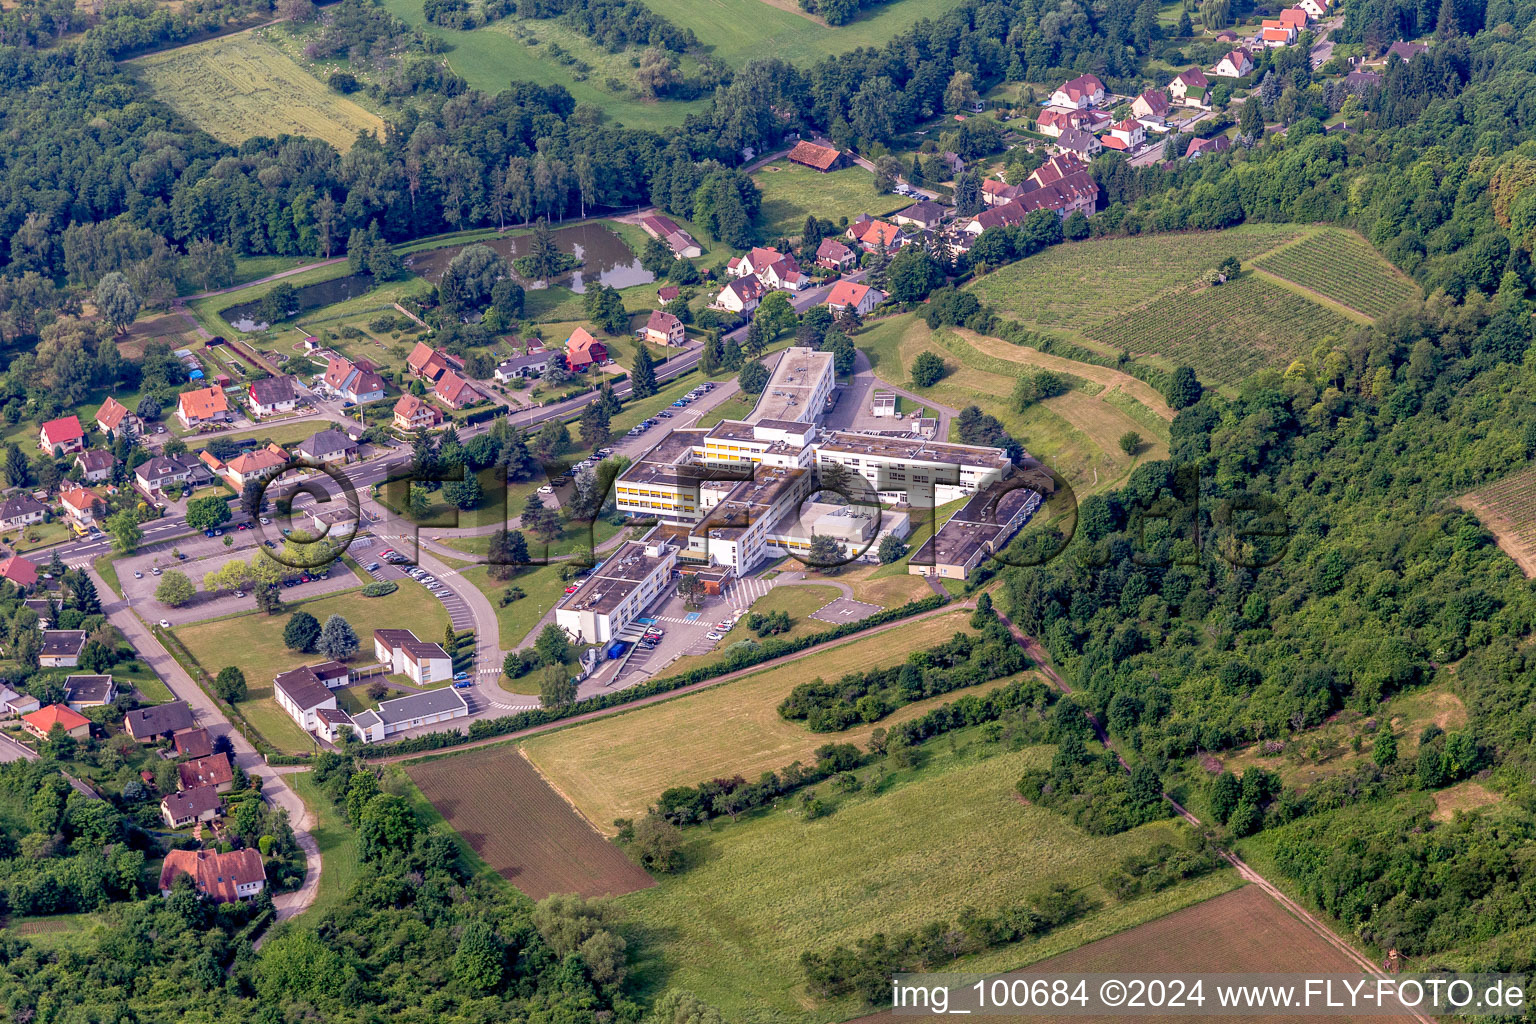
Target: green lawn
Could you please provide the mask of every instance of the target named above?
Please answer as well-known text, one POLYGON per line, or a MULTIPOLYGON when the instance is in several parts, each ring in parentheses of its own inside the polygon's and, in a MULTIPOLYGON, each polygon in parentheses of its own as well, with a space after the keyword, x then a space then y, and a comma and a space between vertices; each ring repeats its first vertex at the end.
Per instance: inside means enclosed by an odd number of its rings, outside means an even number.
POLYGON ((356 665, 373 664, 372 632, 378 628, 411 628, 420 638, 438 641, 448 624, 448 614, 439 601, 420 587, 409 586, 383 597, 365 598, 357 590, 291 603, 283 614, 269 617, 251 612, 176 628, 175 634, 211 676, 229 664, 242 669, 251 690, 239 707, 263 736, 285 753, 310 751, 315 744, 271 698, 273 677, 300 665, 326 660, 323 655, 292 652, 283 645, 282 633, 291 612, 303 609, 323 622, 334 613, 348 620, 359 637, 360 649, 351 662, 356 665))
POLYGON ((68 541, 73 535, 68 526, 61 520, 50 523, 36 523, 23 527, 16 533, 8 533, 1 537, 16 553, 24 553, 68 541))
POLYGON ((360 865, 355 834, 347 827, 340 814, 320 790, 308 771, 286 775, 283 780, 296 791, 316 820, 310 831, 318 845, 322 860, 321 876, 315 902, 294 921, 302 920, 307 926, 317 924, 328 912, 338 907, 349 893, 359 874, 360 865))
POLYGON ((119 684, 126 682, 131 683, 135 693, 141 702, 151 704, 171 702, 176 697, 166 684, 141 660, 136 660, 131 663, 137 666, 136 670, 128 672, 123 665, 115 666, 110 672, 119 684))
POLYGON ((862 167, 852 166, 825 173, 781 159, 755 172, 753 178, 762 192, 762 222, 764 235, 770 239, 799 236, 808 213, 837 223, 851 220, 861 213, 880 214, 910 205, 902 197, 877 193, 873 185, 873 176, 862 167))
POLYGON ((937 19, 954 6, 947 0, 891 0, 870 10, 852 23, 834 28, 819 23, 794 10, 759 0, 647 0, 647 7, 678 25, 691 28, 713 55, 737 67, 753 59, 768 55, 803 65, 864 46, 878 47, 924 18, 937 19))
MULTIPOLYGON (((596 547, 619 532, 623 528, 603 519, 599 519, 592 524, 590 529, 583 523, 567 523, 561 535, 546 545, 534 536, 526 535, 531 558, 538 559, 571 554, 578 548, 596 547)), ((472 555, 485 556, 489 550, 490 537, 485 535, 461 537, 443 537, 439 542, 448 548, 472 555)), ((520 509, 520 503, 512 508, 512 514, 516 515, 520 509)))
POLYGON ((1012 787, 1023 770, 1048 765, 1053 748, 1041 746, 1005 753, 998 744, 967 744, 965 734, 926 746, 930 759, 921 769, 896 770, 855 796, 834 798, 836 813, 808 822, 788 800, 778 809, 689 831, 691 868, 678 876, 658 876, 659 886, 620 897, 616 903, 634 924, 641 947, 657 955, 636 977, 646 995, 674 987, 687 988, 731 1018, 780 1023, 843 1020, 861 1009, 852 1001, 827 1006, 807 997, 799 955, 953 918, 965 907, 991 911, 1022 902, 1049 883, 1063 881, 1096 899, 1100 909, 1057 933, 973 956, 953 970, 992 971, 1015 967, 1127 928, 1233 887, 1238 879, 1227 871, 1145 898, 1119 904, 1099 886, 1105 866, 1178 835, 1186 827, 1170 819, 1111 837, 1089 837, 1052 812, 1019 802, 1012 787))
POLYGON ((114 553, 109 553, 98 557, 93 562, 93 567, 119 599, 122 595, 122 589, 115 565, 115 561, 118 556, 114 553))
POLYGON ((491 579, 487 566, 477 565, 463 569, 460 575, 483 592, 496 610, 499 628, 499 646, 505 651, 518 647, 544 614, 563 596, 566 584, 560 577, 560 565, 552 564, 524 568, 514 578, 504 581, 491 579), (527 596, 502 606, 499 598, 509 587, 520 587, 527 596))
MULTIPOLYGON (((330 422, 318 420, 307 420, 295 422, 275 422, 236 434, 227 435, 224 439, 237 442, 251 440, 262 444, 273 442, 282 445, 294 444, 306 440, 317 433, 332 427, 330 422)), ((189 447, 195 447, 197 443, 195 439, 189 442, 189 447)))

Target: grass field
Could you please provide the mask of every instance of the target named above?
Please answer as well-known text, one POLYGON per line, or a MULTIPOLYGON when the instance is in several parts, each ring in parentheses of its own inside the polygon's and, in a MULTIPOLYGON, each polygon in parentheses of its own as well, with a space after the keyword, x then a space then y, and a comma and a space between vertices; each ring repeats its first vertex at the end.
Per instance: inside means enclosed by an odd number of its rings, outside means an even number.
POLYGON ((1255 262, 1259 268, 1373 318, 1379 317, 1419 294, 1419 290, 1412 280, 1398 270, 1357 233, 1340 229, 1322 229, 1255 262))
MULTIPOLYGON (((805 993, 799 954, 953 918, 964 908, 993 909, 1023 901, 1051 881, 1084 889, 1102 908, 1069 928, 1092 938, 1125 928, 1223 890, 1236 881, 1228 871, 1144 900, 1118 905, 1098 888, 1103 866, 1177 835, 1185 827, 1169 820, 1110 837, 1090 837, 1051 812, 1019 802, 1012 787, 1022 771, 1050 763, 1052 747, 1031 747, 1009 753, 993 743, 980 752, 940 742, 923 769, 899 771, 839 804, 835 813, 812 821, 784 808, 694 830, 690 870, 619 901, 624 914, 634 920, 644 949, 658 949, 657 963, 642 965, 638 978, 648 990, 682 986, 721 1009, 727 1019, 778 1022, 840 1020, 860 1009, 856 1003, 819 1004, 805 993)), ((1032 943, 989 951, 955 970, 987 970, 1010 967, 1032 958, 1032 943)))
POLYGON ((238 33, 146 56, 131 62, 157 96, 208 133, 233 145, 253 136, 306 135, 323 139, 345 152, 363 130, 383 134, 383 120, 356 103, 331 91, 256 31, 238 33))
MULTIPOLYGON (((1052 976, 1077 973, 1143 974, 1257 972, 1292 972, 1361 974, 1358 965, 1290 914, 1255 885, 1243 887, 1037 963, 1020 974, 1052 976)), ((895 1015, 889 1011, 857 1019, 853 1024, 929 1024, 946 1018, 895 1015)), ((1090 1021, 1126 1021, 1147 1018, 1062 1016, 1040 1015, 1007 1019, 1049 1024, 1090 1021)), ((1411 1016, 1331 1016, 1330 1020, 1410 1024, 1411 1016)), ((1231 1024, 1258 1024, 1275 1018, 1261 1015, 1223 1014, 1220 1019, 1231 1024)), ((1160 1017, 1164 1021, 1184 1018, 1160 1017)))
POLYGON ((1189 365, 1205 384, 1230 385, 1266 367, 1284 367, 1327 335, 1342 338, 1355 327, 1351 321, 1298 292, 1288 290, 1250 271, 1218 288, 1192 284, 1161 295, 1154 302, 1111 319, 1093 330, 1093 337, 1118 349, 1155 357, 1163 366, 1189 365))
POLYGON ((314 902, 301 918, 312 924, 340 905, 355 882, 361 865, 357 852, 356 835, 346 824, 306 771, 287 775, 284 780, 302 799, 315 820, 309 830, 316 841, 322 857, 322 868, 318 891, 314 902))
POLYGON ((627 893, 655 884, 648 874, 628 859, 619 849, 594 831, 513 747, 499 746, 410 766, 406 770, 419 789, 480 858, 534 900, 556 892, 575 892, 588 897, 627 893))
POLYGON ((852 23, 832 29, 802 14, 793 0, 648 0, 647 6, 678 25, 690 27, 712 54, 737 67, 768 53, 780 59, 803 64, 865 46, 879 46, 924 18, 938 18, 953 6, 945 0, 894 0, 877 6, 852 23))
POLYGON ((1495 537, 1500 548, 1513 558, 1527 577, 1536 576, 1536 466, 1518 472, 1461 497, 1457 502, 1476 516, 1495 537))
POLYGON ((460 576, 483 592, 496 610, 499 630, 499 645, 504 651, 517 648, 524 638, 564 594, 565 582, 560 579, 558 564, 525 568, 509 581, 491 580, 487 567, 478 565, 460 570, 460 576), (526 596, 503 606, 499 603, 500 595, 510 587, 520 587, 526 596))
MULTIPOLYGON (((835 679, 848 672, 901 662, 910 651, 929 648, 968 628, 964 612, 932 617, 823 650, 792 662, 672 700, 527 740, 522 748, 550 782, 600 828, 610 829, 615 818, 640 815, 666 787, 738 772, 750 778, 798 760, 810 761, 814 749, 829 741, 862 743, 875 726, 855 728, 839 734, 818 734, 778 716, 776 706, 796 685, 816 678, 835 679)), ((927 709, 916 703, 877 724, 884 727, 927 709)))
POLYGON ((249 697, 239 706, 264 737, 286 753, 313 750, 314 743, 272 699, 272 681, 276 675, 306 663, 326 660, 320 654, 304 655, 283 646, 282 632, 291 612, 304 609, 324 623, 332 613, 346 618, 360 639, 361 648, 353 660, 358 664, 372 664, 372 632, 379 628, 412 628, 420 637, 435 641, 443 635, 449 618, 442 604, 420 587, 408 586, 384 597, 365 598, 357 590, 289 604, 286 613, 275 616, 245 614, 179 627, 174 632, 211 676, 230 664, 241 669, 249 684, 249 697))
POLYGON ((1077 389, 1016 412, 1010 399, 1018 377, 1031 369, 1029 363, 1002 358, 1011 353, 984 351, 968 339, 948 330, 933 331, 913 314, 885 319, 855 338, 855 344, 868 355, 877 376, 898 386, 909 383, 911 364, 922 351, 933 351, 944 359, 949 371, 940 382, 919 392, 925 399, 960 410, 972 403, 998 418, 1029 452, 1057 469, 1081 494, 1107 487, 1130 471, 1135 462, 1118 447, 1118 438, 1130 429, 1142 434, 1147 444, 1137 459, 1166 458, 1167 429, 1154 429, 1155 417, 1133 417, 1109 398, 1113 388, 1092 396, 1077 389))
POLYGON ((761 220, 765 236, 771 239, 799 236, 808 213, 837 223, 844 218, 850 221, 860 213, 882 213, 907 205, 901 197, 877 193, 873 186, 873 176, 865 169, 855 165, 824 173, 780 159, 752 174, 762 193, 761 220))

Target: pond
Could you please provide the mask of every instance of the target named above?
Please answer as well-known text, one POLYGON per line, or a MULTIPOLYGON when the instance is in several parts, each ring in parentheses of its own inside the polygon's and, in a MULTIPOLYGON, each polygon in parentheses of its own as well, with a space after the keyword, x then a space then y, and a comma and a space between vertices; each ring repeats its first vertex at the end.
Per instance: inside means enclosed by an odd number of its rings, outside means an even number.
MULTIPOLYGON (((608 228, 596 223, 586 223, 557 229, 551 233, 558 247, 582 261, 581 266, 552 280, 578 294, 585 292, 588 282, 594 282, 620 289, 653 282, 656 277, 641 266, 636 255, 618 235, 608 228)), ((439 281, 448 264, 465 246, 453 246, 421 252, 406 257, 405 264, 413 273, 434 283, 439 281)), ((513 237, 499 237, 472 244, 487 245, 510 262, 528 251, 532 235, 525 234, 513 237)), ((536 289, 546 287, 544 282, 519 279, 527 288, 536 289)))
MULTIPOLYGON (((369 274, 354 274, 298 287, 296 308, 289 311, 290 315, 309 312, 363 295, 377 286, 374 280, 369 274)), ((219 314, 232 326, 243 333, 265 330, 269 326, 261 316, 259 300, 228 307, 219 314)))

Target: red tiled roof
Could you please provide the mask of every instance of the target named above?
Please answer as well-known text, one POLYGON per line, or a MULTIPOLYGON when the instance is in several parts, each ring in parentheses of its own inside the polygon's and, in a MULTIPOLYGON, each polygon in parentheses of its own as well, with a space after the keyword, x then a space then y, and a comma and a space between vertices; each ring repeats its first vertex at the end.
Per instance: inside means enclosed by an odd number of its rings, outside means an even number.
POLYGON ((209 387, 182 393, 179 397, 179 406, 186 419, 205 419, 229 410, 228 403, 224 392, 219 387, 209 387))
POLYGON ((837 162, 842 154, 835 148, 821 146, 808 141, 799 141, 788 154, 788 160, 823 171, 830 170, 837 162))
POLYGON ((114 398, 108 397, 96 414, 96 421, 103 429, 116 431, 125 417, 129 416, 129 410, 114 398))
POLYGON ((0 563, 0 576, 22 586, 31 586, 37 583, 39 576, 37 565, 22 557, 14 555, 0 563))
POLYGON ((46 735, 55 724, 61 725, 67 732, 89 724, 89 719, 63 704, 51 704, 22 717, 23 721, 38 731, 46 735))
POLYGON ((227 853, 205 850, 173 850, 167 854, 162 866, 160 885, 162 891, 171 889, 178 875, 184 873, 192 876, 197 891, 224 903, 234 903, 238 897, 238 886, 265 880, 264 869, 259 851, 246 848, 227 853))
POLYGON ((41 429, 42 435, 47 444, 51 446, 77 441, 83 438, 84 432, 77 416, 70 415, 43 423, 41 429))
POLYGON ((233 778, 231 765, 227 756, 223 754, 211 754, 211 755, 183 763, 177 766, 180 783, 183 789, 189 789, 201 786, 217 786, 231 782, 233 778))
POLYGON ((838 281, 827 296, 826 303, 830 305, 845 305, 857 307, 866 295, 871 291, 870 287, 860 283, 845 281, 838 281))

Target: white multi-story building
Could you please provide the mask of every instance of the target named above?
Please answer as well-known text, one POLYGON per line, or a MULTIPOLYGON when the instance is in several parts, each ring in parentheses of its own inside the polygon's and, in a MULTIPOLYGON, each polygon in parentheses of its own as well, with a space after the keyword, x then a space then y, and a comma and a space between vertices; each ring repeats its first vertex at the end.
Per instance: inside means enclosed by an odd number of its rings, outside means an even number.
POLYGON ((575 592, 564 597, 556 608, 556 623, 583 643, 606 643, 614 638, 670 587, 677 560, 677 549, 653 531, 644 540, 625 544, 593 571, 575 592))
POLYGON ((375 656, 380 663, 390 666, 391 672, 406 676, 420 686, 453 678, 452 659, 440 645, 419 640, 412 631, 404 629, 377 629, 374 633, 375 656))

